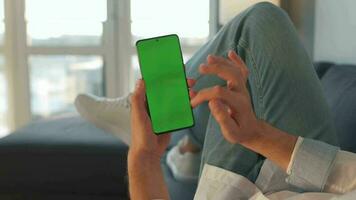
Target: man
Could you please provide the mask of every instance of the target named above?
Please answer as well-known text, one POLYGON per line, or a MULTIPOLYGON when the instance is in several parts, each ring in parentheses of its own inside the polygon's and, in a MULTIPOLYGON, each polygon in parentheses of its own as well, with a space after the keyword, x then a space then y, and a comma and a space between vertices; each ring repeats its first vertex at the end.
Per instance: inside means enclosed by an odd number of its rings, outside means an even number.
MULTIPOLYGON (((340 151, 333 145, 337 145, 336 135, 322 91, 311 62, 302 46, 292 25, 286 14, 280 9, 269 3, 259 3, 240 14, 229 23, 210 41, 199 50, 186 65, 188 77, 193 79, 188 81, 192 90, 191 94, 197 125, 188 131, 189 141, 199 147, 201 154, 200 178, 195 199, 267 199, 293 198, 330 199, 339 193, 343 194, 356 189, 355 158, 353 154, 340 151)), ((131 99, 131 120, 132 134, 128 160, 130 191, 132 199, 169 199, 168 192, 163 179, 159 161, 169 142, 169 134, 157 136, 152 133, 150 121, 146 111, 144 95, 144 82, 138 81, 136 89, 131 99)), ((197 152, 191 149, 187 151, 197 152)))
MULTIPOLYGON (((264 164, 255 185, 244 177, 221 168, 205 164, 201 176, 196 194, 195 199, 307 199, 318 200, 336 198, 340 194, 349 193, 340 197, 340 199, 356 199, 356 155, 348 152, 340 151, 335 147, 321 142, 291 135, 280 130, 255 117, 249 104, 249 96, 247 90, 237 84, 229 90, 218 87, 206 89, 193 96, 191 103, 193 107, 204 101, 209 101, 209 106, 212 114, 219 124, 225 139, 232 144, 240 144, 264 156, 268 159, 264 164)), ((155 136, 146 110, 144 82, 139 80, 132 98, 132 143, 130 147, 128 158, 128 165, 130 193, 132 199, 170 199, 161 169, 160 159, 169 143, 170 134, 155 136)), ((226 77, 227 81, 236 80, 243 82, 243 76, 239 68, 244 66, 243 62, 227 68, 218 70, 221 76, 226 77), (235 75, 228 78, 230 72, 235 75)), ((213 71, 215 62, 210 62, 201 73, 209 73, 213 71)), ((227 66, 223 60, 217 62, 221 66, 227 66)), ((238 55, 230 53, 232 58, 238 55)), ((209 59, 221 59, 216 56, 209 59)))

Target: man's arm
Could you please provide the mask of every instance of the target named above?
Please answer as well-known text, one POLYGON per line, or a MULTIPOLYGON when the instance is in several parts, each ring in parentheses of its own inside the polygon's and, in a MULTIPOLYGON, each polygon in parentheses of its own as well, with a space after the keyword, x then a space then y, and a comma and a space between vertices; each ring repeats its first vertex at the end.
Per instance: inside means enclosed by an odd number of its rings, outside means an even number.
POLYGON ((152 130, 152 126, 147 112, 145 98, 145 89, 143 80, 137 81, 135 90, 131 98, 131 116, 132 138, 128 156, 128 164, 129 186, 130 196, 132 200, 155 199, 169 199, 169 193, 164 181, 163 175, 160 164, 160 158, 164 153, 170 141, 170 134, 155 135, 152 130))
POLYGON ((128 165, 129 185, 130 197, 135 200, 148 199, 169 199, 168 191, 165 184, 163 174, 161 168, 160 162, 160 158, 155 157, 144 152, 135 152, 130 150, 128 156, 128 165))
POLYGON ((241 145, 261 154, 278 165, 285 171, 290 164, 290 170, 288 173, 287 182, 300 188, 305 191, 316 192, 323 192, 340 194, 344 194, 356 190, 356 154, 349 152, 339 150, 339 148, 320 141, 304 138, 297 149, 294 149, 297 138, 287 133, 277 129, 263 122, 260 131, 260 138, 241 145), (293 161, 291 157, 292 153, 294 154, 293 161))
POLYGON ((227 81, 227 87, 216 86, 212 88, 206 88, 201 90, 195 94, 191 101, 192 106, 195 107, 204 102, 208 101, 211 112, 214 117, 219 124, 223 135, 226 140, 234 144, 238 143, 264 156, 278 165, 285 170, 290 166, 289 175, 287 179, 288 182, 306 191, 329 191, 340 193, 356 189, 356 156, 350 152, 346 157, 346 152, 338 153, 338 147, 333 146, 322 142, 305 138, 298 144, 299 148, 295 148, 297 137, 289 134, 270 125, 256 118, 251 103, 251 99, 248 91, 246 85, 248 74, 248 69, 244 63, 235 52, 230 51, 228 55, 228 59, 212 55, 208 56, 207 63, 200 66, 200 73, 215 75, 227 81), (293 154, 293 161, 290 160, 293 154))
POLYGON ((259 121, 258 125, 255 126, 259 128, 257 128, 256 137, 252 140, 245 141, 240 144, 264 156, 268 159, 275 163, 284 170, 286 171, 291 159, 291 156, 298 138, 295 136, 286 133, 262 121, 259 121))
POLYGON ((252 107, 251 100, 246 84, 248 75, 248 70, 242 59, 234 52, 230 51, 228 54, 228 59, 211 55, 208 56, 206 64, 202 64, 199 69, 201 74, 206 75, 211 74, 219 77, 227 81, 227 87, 216 86, 211 88, 206 88, 199 91, 195 94, 191 101, 192 106, 195 107, 204 102, 208 101, 211 112, 214 117, 219 124, 223 135, 226 140, 233 144, 238 143, 254 151, 263 155, 274 162, 282 168, 286 170, 290 160, 297 138, 296 136, 286 134, 282 131, 256 118, 255 114, 252 107))
MULTIPOLYGON (((132 132, 131 136, 132 138, 128 156, 128 164, 129 186, 130 195, 132 200, 151 199, 169 199, 169 194, 164 179, 160 163, 160 160, 168 145, 170 140, 170 134, 155 135, 152 130, 152 127, 150 119, 147 113, 145 94, 145 87, 142 80, 138 80, 136 84, 135 90, 131 98, 131 122, 132 132)), ((196 81, 191 79, 187 79, 188 86, 192 88, 196 81)))

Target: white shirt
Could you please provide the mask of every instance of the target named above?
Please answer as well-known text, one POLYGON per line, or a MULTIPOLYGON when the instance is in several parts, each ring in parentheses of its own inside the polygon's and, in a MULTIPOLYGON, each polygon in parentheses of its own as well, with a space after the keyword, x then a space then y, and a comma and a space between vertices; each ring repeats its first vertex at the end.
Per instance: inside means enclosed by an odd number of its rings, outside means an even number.
POLYGON ((292 186, 285 181, 290 172, 290 168, 295 160, 294 155, 297 151, 303 139, 299 138, 292 155, 290 163, 286 172, 267 159, 261 168, 260 173, 255 183, 253 183, 246 178, 240 175, 224 169, 210 165, 205 164, 202 172, 194 199, 197 200, 206 200, 210 199, 219 200, 235 200, 239 199, 258 200, 275 200, 279 199, 294 200, 305 200, 303 199, 321 200, 338 199, 343 200, 356 199, 356 154, 344 151, 338 151, 331 169, 322 192, 308 192, 302 193, 298 192, 298 188, 292 186))

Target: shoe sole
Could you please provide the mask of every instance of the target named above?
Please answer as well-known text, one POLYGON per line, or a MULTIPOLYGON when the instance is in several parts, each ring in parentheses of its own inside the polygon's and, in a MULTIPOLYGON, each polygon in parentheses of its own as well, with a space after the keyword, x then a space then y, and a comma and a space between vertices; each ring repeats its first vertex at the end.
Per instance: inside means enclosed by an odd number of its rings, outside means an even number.
POLYGON ((81 116, 82 117, 98 128, 99 128, 105 131, 106 132, 108 132, 118 138, 122 141, 127 145, 129 146, 130 144, 130 142, 116 134, 114 133, 119 132, 120 132, 124 133, 125 131, 124 130, 110 124, 102 121, 88 113, 87 110, 80 105, 81 104, 76 102, 78 101, 75 101, 75 106, 78 112, 81 116))

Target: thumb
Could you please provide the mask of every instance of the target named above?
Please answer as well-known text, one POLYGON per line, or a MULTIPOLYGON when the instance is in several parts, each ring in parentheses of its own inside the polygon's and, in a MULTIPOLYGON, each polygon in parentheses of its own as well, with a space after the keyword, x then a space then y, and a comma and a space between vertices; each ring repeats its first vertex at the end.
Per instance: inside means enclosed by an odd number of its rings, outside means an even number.
POLYGON ((136 83, 136 87, 134 92, 132 96, 131 95, 131 100, 132 114, 136 114, 141 115, 146 111, 145 94, 145 88, 143 80, 139 79, 136 83))

